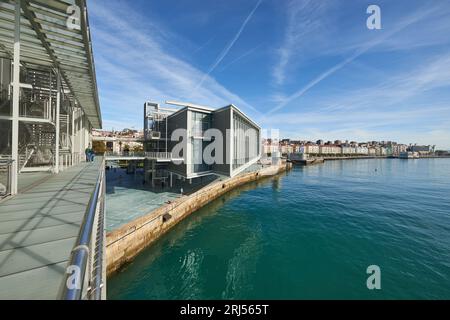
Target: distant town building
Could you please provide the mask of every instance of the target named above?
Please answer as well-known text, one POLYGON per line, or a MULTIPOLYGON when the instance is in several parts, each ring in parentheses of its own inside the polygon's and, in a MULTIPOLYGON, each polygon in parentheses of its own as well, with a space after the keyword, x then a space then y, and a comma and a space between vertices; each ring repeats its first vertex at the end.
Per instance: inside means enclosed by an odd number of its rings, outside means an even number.
POLYGON ((417 153, 426 155, 427 154, 434 153, 435 149, 435 146, 429 146, 431 145, 425 146, 417 145, 413 145, 408 148, 407 151, 413 152, 417 152, 417 153))
POLYGON ((340 146, 332 145, 321 145, 319 148, 319 150, 320 154, 329 155, 337 155, 342 153, 342 149, 340 146))
MULTIPOLYGON (((391 156, 398 157, 401 153, 412 152, 425 155, 435 153, 435 146, 430 146, 407 145, 391 141, 375 141, 363 142, 336 140, 334 142, 328 141, 326 142, 322 139, 317 140, 316 143, 310 141, 300 140, 282 139, 279 144, 280 150, 285 155, 290 153, 316 155, 332 156, 336 155, 345 156, 391 156)), ((264 144, 264 151, 269 153, 269 144, 264 144)))

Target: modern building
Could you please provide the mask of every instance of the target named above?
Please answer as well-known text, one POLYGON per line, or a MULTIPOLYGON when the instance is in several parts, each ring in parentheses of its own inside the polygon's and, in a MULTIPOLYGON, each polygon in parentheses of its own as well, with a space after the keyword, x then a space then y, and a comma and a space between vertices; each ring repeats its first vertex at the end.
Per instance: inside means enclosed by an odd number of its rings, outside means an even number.
POLYGON ((147 180, 168 180, 171 185, 174 178, 183 179, 191 179, 213 174, 228 176, 235 176, 259 160, 261 153, 261 128, 234 105, 229 105, 215 110, 208 107, 187 103, 169 102, 165 103, 183 107, 179 109, 161 108, 159 104, 146 102, 145 109, 144 131, 146 158, 146 170, 147 180))

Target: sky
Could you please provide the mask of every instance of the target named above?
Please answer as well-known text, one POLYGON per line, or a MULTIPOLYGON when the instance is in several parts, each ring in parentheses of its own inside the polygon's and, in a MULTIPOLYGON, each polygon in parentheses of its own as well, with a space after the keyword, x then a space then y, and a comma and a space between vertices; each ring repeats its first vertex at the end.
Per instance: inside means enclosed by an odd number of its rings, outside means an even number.
POLYGON ((163 102, 173 100, 219 108, 233 103, 265 129, 279 129, 281 137, 304 140, 348 140, 365 141, 380 140, 435 145, 442 149, 450 149, 450 1, 399 0, 393 1, 335 0, 129 0, 89 0, 88 5, 89 17, 104 130, 131 128, 141 130, 143 126, 143 106, 145 101, 163 102), (378 5, 381 13, 381 29, 367 29, 368 5, 378 5))

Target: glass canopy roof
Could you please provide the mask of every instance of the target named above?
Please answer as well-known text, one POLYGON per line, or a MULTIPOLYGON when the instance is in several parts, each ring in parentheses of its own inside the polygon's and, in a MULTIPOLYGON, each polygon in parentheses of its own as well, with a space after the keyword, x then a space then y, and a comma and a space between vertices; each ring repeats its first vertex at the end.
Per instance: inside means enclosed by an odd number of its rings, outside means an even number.
MULTIPOLYGON (((60 70, 64 87, 83 110, 94 128, 101 128, 101 118, 91 40, 85 0, 21 0, 20 45, 20 55, 21 63, 32 68, 49 67, 60 70), (73 17, 77 17, 79 12, 79 19, 74 20, 73 17)), ((14 50, 15 16, 15 7, 16 1, 10 0, 0 0, 0 57, 12 59, 14 50)))

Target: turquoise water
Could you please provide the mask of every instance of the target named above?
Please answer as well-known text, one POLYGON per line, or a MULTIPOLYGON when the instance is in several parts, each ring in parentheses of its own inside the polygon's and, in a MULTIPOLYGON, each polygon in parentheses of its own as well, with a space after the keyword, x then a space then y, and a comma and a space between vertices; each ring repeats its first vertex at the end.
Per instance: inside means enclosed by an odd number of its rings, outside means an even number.
POLYGON ((285 175, 254 184, 250 184, 219 199, 187 218, 108 281, 108 299, 358 299, 450 299, 450 159, 423 159, 417 160, 375 159, 368 160, 329 161, 319 166, 297 167, 285 175), (381 270, 381 290, 368 290, 366 284, 368 265, 378 265, 381 270))

